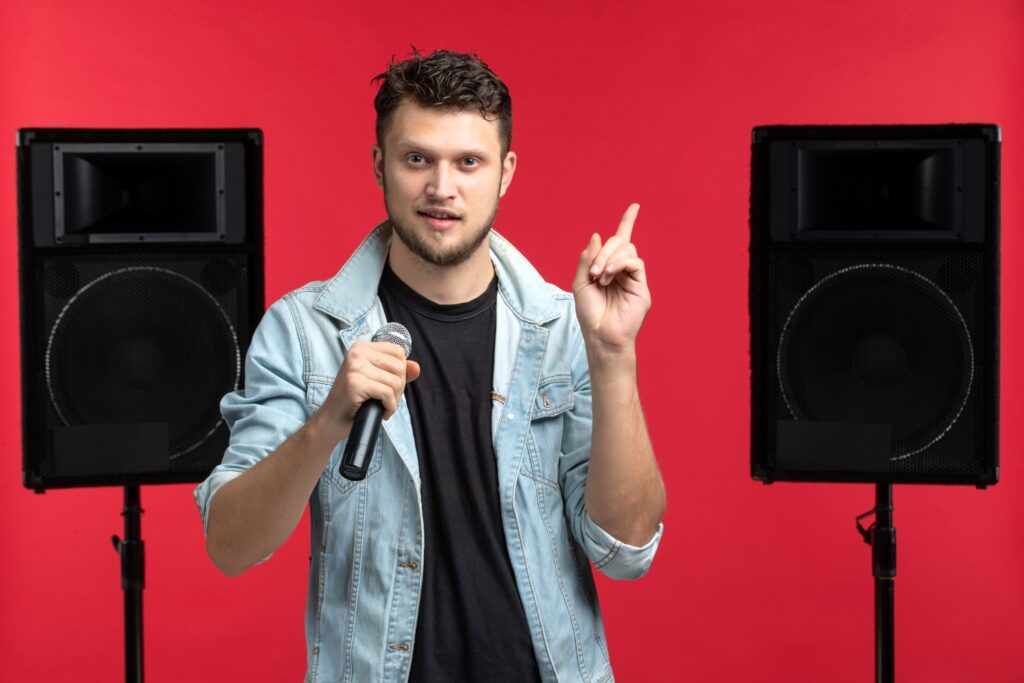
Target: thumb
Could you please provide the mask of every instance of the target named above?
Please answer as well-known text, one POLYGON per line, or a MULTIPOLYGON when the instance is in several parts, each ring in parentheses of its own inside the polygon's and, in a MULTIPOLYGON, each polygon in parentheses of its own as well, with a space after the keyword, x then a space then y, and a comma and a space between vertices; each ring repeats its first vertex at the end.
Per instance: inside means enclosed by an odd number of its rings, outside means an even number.
POLYGON ((591 282, 589 270, 595 258, 599 255, 602 245, 600 236, 595 232, 580 256, 576 274, 574 278, 572 288, 575 293, 591 282))
POLYGON ((410 382, 418 378, 421 372, 420 365, 414 361, 406 360, 406 382, 410 382))

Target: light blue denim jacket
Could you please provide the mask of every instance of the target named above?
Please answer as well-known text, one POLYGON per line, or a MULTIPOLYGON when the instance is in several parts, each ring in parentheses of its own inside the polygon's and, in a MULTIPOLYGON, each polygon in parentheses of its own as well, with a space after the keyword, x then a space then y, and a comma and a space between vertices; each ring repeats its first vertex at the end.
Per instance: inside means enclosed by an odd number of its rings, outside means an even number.
MULTIPOLYGON (((503 237, 491 232, 491 255, 499 281, 494 365, 492 422, 502 519, 508 551, 542 677, 546 681, 613 681, 590 562, 609 577, 627 579, 643 576, 653 559, 663 529, 641 548, 622 543, 601 529, 584 510, 584 491, 589 461, 592 407, 588 365, 571 295, 547 283, 503 237)), ((394 416, 385 422, 366 479, 355 483, 339 476, 339 462, 345 441, 337 445, 310 499, 312 548, 306 616, 307 681, 406 681, 413 653, 422 576, 423 536, 418 459, 405 398, 394 416)), ((223 461, 194 492, 206 528, 210 500, 219 487, 268 455, 310 418, 327 396, 347 350, 357 340, 368 340, 386 320, 376 292, 391 237, 385 223, 372 232, 333 280, 311 283, 284 296, 266 311, 246 358, 245 389, 225 395, 220 407, 232 433, 223 461)))

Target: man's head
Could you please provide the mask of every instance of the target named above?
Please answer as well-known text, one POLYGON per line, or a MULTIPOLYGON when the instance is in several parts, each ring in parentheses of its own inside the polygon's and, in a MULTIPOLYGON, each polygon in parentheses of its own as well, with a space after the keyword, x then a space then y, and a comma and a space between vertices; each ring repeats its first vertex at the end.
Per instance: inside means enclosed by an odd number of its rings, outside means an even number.
POLYGON ((511 102, 506 86, 475 56, 439 50, 426 57, 417 53, 401 63, 392 62, 387 71, 373 79, 382 82, 374 103, 377 111, 377 144, 373 149, 374 173, 383 190, 388 214, 400 243, 421 260, 436 266, 454 266, 477 254, 493 223, 499 200, 510 184, 517 159, 509 149, 511 134, 511 102))
POLYGON ((383 147, 387 129, 394 111, 402 102, 410 102, 425 108, 435 108, 451 111, 478 111, 485 119, 498 121, 503 158, 510 148, 512 129, 512 112, 510 95, 504 83, 475 55, 438 50, 425 57, 416 51, 403 62, 392 61, 387 70, 374 78, 373 82, 381 82, 375 99, 377 144, 383 147))

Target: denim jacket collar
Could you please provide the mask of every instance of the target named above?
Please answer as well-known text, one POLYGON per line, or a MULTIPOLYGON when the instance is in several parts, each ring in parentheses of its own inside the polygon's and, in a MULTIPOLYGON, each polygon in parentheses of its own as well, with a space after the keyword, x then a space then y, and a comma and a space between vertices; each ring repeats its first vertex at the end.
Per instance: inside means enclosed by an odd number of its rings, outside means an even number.
MULTIPOLYGON (((377 302, 376 287, 366 287, 366 282, 378 282, 389 250, 392 232, 389 221, 384 221, 371 232, 334 278, 328 282, 314 303, 314 308, 337 319, 347 328, 364 319, 377 302)), ((548 286, 533 266, 503 237, 493 230, 490 234, 490 252, 499 282, 499 291, 510 309, 524 322, 542 325, 560 316, 561 312, 549 292, 548 286)))

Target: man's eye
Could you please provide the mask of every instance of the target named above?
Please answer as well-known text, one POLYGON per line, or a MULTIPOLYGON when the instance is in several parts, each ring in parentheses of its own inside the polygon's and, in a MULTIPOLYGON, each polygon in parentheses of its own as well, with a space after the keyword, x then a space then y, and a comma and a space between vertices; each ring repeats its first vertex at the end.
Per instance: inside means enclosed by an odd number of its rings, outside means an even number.
POLYGON ((419 164, 423 162, 424 158, 420 155, 416 154, 411 154, 407 156, 407 160, 411 163, 415 164, 419 164))
POLYGON ((463 164, 470 167, 474 167, 479 165, 479 160, 473 157, 468 157, 463 159, 463 164))

